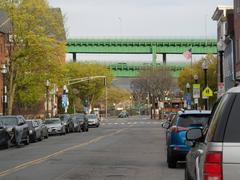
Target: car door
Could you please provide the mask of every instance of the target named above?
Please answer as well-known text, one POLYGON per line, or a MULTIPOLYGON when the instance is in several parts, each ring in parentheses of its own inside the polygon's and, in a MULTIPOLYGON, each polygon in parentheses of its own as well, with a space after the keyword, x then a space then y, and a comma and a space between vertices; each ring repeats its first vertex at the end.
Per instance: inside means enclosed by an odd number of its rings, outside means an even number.
POLYGON ((33 121, 33 126, 35 130, 36 134, 36 137, 39 138, 41 137, 42 130, 40 125, 39 127, 39 124, 35 121, 33 121))
POLYGON ((166 130, 166 145, 169 146, 167 145, 171 144, 171 140, 172 126, 175 126, 177 122, 178 115, 176 115, 172 120, 170 123, 170 127, 166 130))
POLYGON ((240 94, 238 95, 237 95, 230 112, 226 128, 225 130, 223 148, 223 167, 222 165, 223 173, 223 178, 225 179, 238 180, 240 176, 240 154, 239 156, 240 148, 240 132, 239 134, 240 126, 240 115, 239 111, 240 107, 240 94))
POLYGON ((21 143, 22 140, 26 139, 26 137, 28 133, 27 130, 28 132, 28 124, 27 126, 25 120, 20 117, 17 118, 16 116, 17 120, 17 124, 16 128, 15 128, 17 132, 16 133, 16 141, 18 144, 21 143))

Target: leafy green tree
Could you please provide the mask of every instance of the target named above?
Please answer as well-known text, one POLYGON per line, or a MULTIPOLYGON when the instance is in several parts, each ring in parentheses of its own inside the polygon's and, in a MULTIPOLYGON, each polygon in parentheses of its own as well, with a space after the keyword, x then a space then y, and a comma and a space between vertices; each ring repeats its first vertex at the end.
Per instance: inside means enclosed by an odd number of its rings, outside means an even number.
MULTIPOLYGON (((87 106, 91 109, 93 104, 98 100, 105 91, 105 85, 104 78, 98 78, 96 79, 87 81, 71 85, 69 89, 71 104, 72 105, 78 103, 75 101, 82 101, 82 105, 83 104, 87 106)), ((112 79, 112 75, 110 71, 105 66, 97 64, 93 64, 77 63, 72 62, 67 64, 66 63, 67 72, 66 77, 70 79, 98 76, 106 76, 107 78, 107 86, 111 85, 112 79)))
POLYGON ((62 17, 59 16, 59 12, 50 8, 46 0, 19 0, 17 4, 7 0, 1 0, 0 5, 0 9, 6 11, 11 21, 12 25, 10 39, 9 59, 7 63, 9 69, 8 78, 8 93, 9 98, 8 105, 8 113, 12 114, 14 104, 29 105, 41 101, 44 97, 46 80, 48 79, 53 83, 60 83, 64 78, 64 69, 65 41, 62 37, 64 33, 64 27, 62 21, 62 17))
MULTIPOLYGON (((204 57, 197 62, 192 65, 192 69, 190 66, 187 66, 182 70, 178 79, 178 85, 182 91, 186 92, 186 84, 189 83, 191 84, 191 93, 192 91, 192 84, 194 84, 194 75, 198 75, 199 80, 198 81, 198 82, 201 86, 201 90, 203 90, 204 86, 204 72, 202 68, 203 61, 204 63, 205 61, 208 65, 208 85, 214 92, 217 91, 217 59, 215 56, 211 55, 208 55, 204 57)), ((211 104, 213 104, 216 98, 216 96, 215 96, 211 98, 210 99, 211 104)))

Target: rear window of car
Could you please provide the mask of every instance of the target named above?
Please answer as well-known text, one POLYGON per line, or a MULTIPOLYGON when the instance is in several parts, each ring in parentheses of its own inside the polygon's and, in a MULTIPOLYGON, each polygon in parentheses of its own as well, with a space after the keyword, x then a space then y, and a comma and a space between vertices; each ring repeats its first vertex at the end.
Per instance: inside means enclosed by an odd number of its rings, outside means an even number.
POLYGON ((177 126, 184 127, 188 127, 192 125, 195 125, 204 126, 208 123, 209 117, 210 119, 211 114, 185 114, 180 116, 179 117, 177 122, 177 126))
POLYGON ((15 117, 2 117, 0 118, 1 124, 2 124, 6 126, 13 126, 18 124, 18 119, 15 117))
POLYGON ((87 115, 87 118, 93 119, 97 118, 96 115, 87 115))
POLYGON ((232 107, 231 111, 230 112, 226 128, 225 132, 224 141, 225 142, 240 143, 240 132, 239 134, 240 126, 240 94, 238 95, 237 95, 232 107))

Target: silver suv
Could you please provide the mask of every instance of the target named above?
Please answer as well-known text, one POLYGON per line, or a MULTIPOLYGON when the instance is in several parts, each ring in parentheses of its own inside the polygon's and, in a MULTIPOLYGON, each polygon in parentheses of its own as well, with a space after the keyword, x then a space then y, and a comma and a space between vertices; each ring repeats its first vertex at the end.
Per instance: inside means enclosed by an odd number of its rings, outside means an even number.
POLYGON ((187 161, 186 168, 185 179, 208 180, 240 180, 240 86, 238 86, 229 90, 221 99, 214 111, 211 121, 210 126, 204 129, 197 128, 191 129, 187 132, 186 137, 187 140, 192 142, 192 147, 191 151, 187 154, 187 161))

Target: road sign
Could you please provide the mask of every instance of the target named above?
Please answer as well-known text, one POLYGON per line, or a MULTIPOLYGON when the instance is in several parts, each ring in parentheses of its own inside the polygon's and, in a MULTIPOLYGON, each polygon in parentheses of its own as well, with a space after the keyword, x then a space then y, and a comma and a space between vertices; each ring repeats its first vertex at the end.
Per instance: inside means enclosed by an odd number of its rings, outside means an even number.
POLYGON ((202 95, 204 97, 209 97, 213 96, 213 92, 208 86, 203 90, 202 95))
POLYGON ((68 98, 67 94, 63 94, 62 97, 62 107, 65 108, 68 106, 68 98))
POLYGON ((193 98, 196 99, 200 98, 200 84, 193 84, 193 98))
POLYGON ((191 105, 192 103, 192 94, 191 93, 187 93, 184 97, 185 102, 186 100, 187 105, 191 105))

